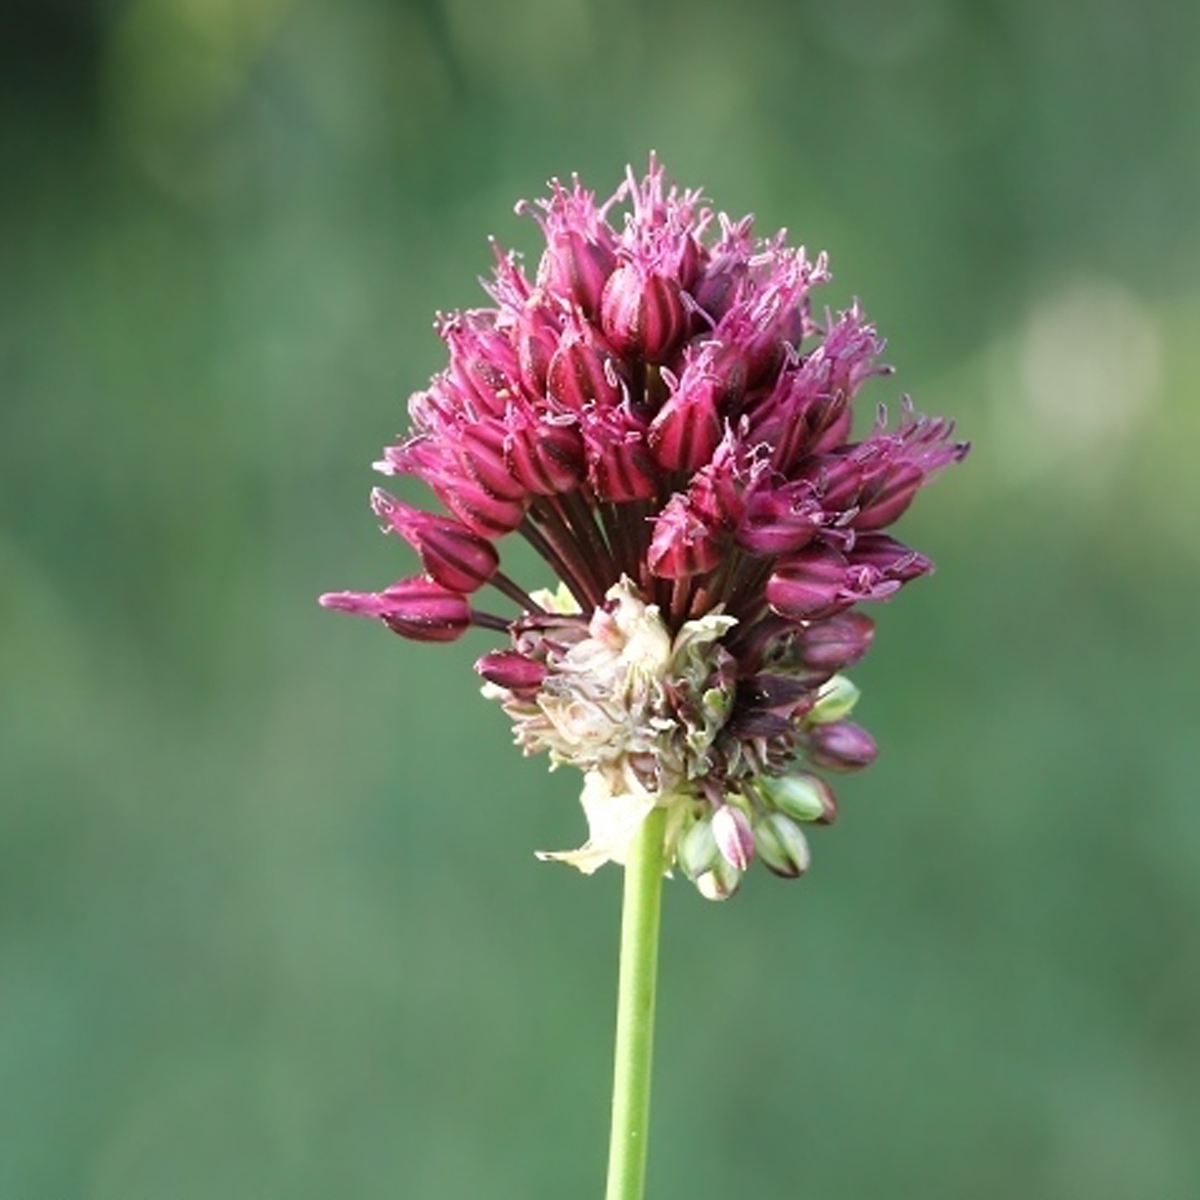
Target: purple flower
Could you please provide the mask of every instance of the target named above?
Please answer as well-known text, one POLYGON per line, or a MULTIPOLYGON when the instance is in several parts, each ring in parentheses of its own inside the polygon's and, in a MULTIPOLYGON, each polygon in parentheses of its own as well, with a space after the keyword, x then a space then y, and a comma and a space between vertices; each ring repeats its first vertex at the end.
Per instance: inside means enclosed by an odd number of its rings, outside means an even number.
POLYGON ((865 437, 852 437, 853 400, 866 379, 889 372, 878 360, 884 345, 858 306, 815 319, 809 293, 830 278, 826 258, 753 233, 752 218, 734 221, 706 206, 699 192, 676 189, 653 157, 644 179, 633 174, 602 204, 578 182, 553 184, 546 200, 517 206, 539 223, 547 244, 532 280, 515 255, 496 250, 489 306, 438 318, 437 329, 448 348, 448 367, 410 400, 411 432, 375 465, 383 474, 412 476, 426 484, 446 511, 421 512, 376 488, 371 502, 380 519, 415 548, 424 573, 375 593, 331 593, 320 603, 377 619, 411 640, 449 641, 475 626, 506 635, 508 642, 480 659, 478 670, 514 721, 518 745, 585 771, 583 801, 592 835, 580 850, 551 855, 588 870, 622 855, 649 809, 668 807, 668 857, 711 898, 732 895, 754 856, 786 878, 807 870, 809 849, 796 821, 830 822, 837 806, 830 786, 810 770, 846 771, 870 764, 877 750, 868 732, 845 719, 858 693, 838 672, 867 653, 875 627, 856 605, 885 599, 933 565, 887 532, 927 481, 968 452, 948 421, 919 416, 905 397, 894 425, 883 408, 865 437), (527 590, 502 571, 496 542, 515 532, 541 556, 558 590, 527 590), (480 609, 474 595, 490 584, 517 612, 480 609))

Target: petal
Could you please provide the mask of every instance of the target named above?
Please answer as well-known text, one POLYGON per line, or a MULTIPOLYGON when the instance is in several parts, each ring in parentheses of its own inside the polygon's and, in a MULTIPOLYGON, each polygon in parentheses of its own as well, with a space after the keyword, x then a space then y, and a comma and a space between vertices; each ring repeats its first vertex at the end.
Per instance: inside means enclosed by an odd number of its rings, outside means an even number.
POLYGON ((816 545, 779 561, 767 584, 766 599, 776 613, 793 620, 812 619, 830 614, 846 604, 840 601, 846 579, 847 563, 842 553, 824 545, 816 545))
POLYGON ((587 772, 581 799, 589 825, 589 837, 586 843, 576 850, 536 853, 539 860, 564 862, 575 867, 585 874, 591 874, 607 862, 624 863, 631 842, 646 817, 655 806, 656 794, 643 791, 612 792, 609 782, 600 771, 587 772))

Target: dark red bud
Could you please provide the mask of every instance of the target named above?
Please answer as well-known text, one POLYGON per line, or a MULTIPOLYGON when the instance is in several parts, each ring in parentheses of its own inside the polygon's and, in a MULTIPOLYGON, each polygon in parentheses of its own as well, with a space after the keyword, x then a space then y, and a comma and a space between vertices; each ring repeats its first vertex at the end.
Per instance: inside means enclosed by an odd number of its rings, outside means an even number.
POLYGON ((776 446, 771 460, 776 469, 787 474, 804 458, 825 453, 843 444, 849 435, 852 417, 846 393, 830 396, 821 391, 819 382, 815 381, 801 368, 781 375, 764 410, 761 436, 776 446))
POLYGON ((842 721, 822 725, 818 725, 805 732, 805 750, 808 758, 816 765, 828 770, 846 772, 860 769, 871 764, 877 756, 877 747, 873 738, 864 728, 851 722, 842 721))
MULTIPOLYGON (((787 639, 798 627, 793 623, 773 614, 751 623, 740 623, 724 638, 724 644, 737 659, 742 670, 749 673, 762 669, 767 662, 774 664, 780 662, 780 656, 773 652, 783 639, 787 639)), ((819 678, 813 682, 819 683, 823 680, 819 678)))
POLYGON ((676 495, 654 521, 653 533, 646 560, 652 573, 658 577, 676 579, 685 578, 711 570, 720 563, 723 553, 723 540, 718 533, 696 515, 683 495, 676 495))
POLYGON ((868 650, 874 635, 874 622, 866 615, 856 612, 844 612, 808 625, 796 634, 794 643, 803 664, 815 670, 826 670, 833 672, 860 660, 868 650))
POLYGON ((505 500, 520 501, 526 497, 527 490, 513 474, 507 457, 506 446, 508 432, 504 425, 496 418, 486 418, 475 422, 463 424, 459 430, 459 452, 464 465, 479 484, 491 495, 505 500))
POLYGON ((744 482, 736 466, 735 438, 728 432, 710 462, 695 475, 688 489, 689 504, 696 515, 715 528, 730 529, 736 527, 745 511, 744 482))
POLYGON ((779 372, 785 360, 785 343, 782 337, 777 333, 770 336, 762 336, 744 349, 744 389, 748 391, 768 385, 779 372))
POLYGON ((372 509, 416 549, 427 573, 439 584, 452 591, 470 593, 487 583, 499 567, 499 554, 490 542, 467 529, 461 522, 420 511, 402 503, 378 487, 371 494, 372 509))
POLYGON ((806 680, 784 675, 759 674, 741 680, 738 684, 738 703, 751 708, 757 708, 794 717, 798 711, 806 712, 813 707, 813 688, 806 680))
MULTIPOLYGON (((748 271, 745 262, 726 259, 705 272, 692 290, 695 301, 714 323, 722 318, 739 295, 748 271)), ((701 332, 709 326, 704 322, 697 331, 701 332)))
POLYGON ((829 615, 848 605, 849 600, 842 598, 848 563, 840 552, 824 545, 810 547, 779 561, 767 584, 766 595, 770 607, 779 614, 792 620, 813 619, 829 615))
POLYGON ((750 382, 748 361, 738 345, 720 345, 709 359, 709 368, 717 383, 716 398, 723 411, 735 410, 741 403, 750 382))
POLYGON ((652 362, 663 361, 676 346, 686 330, 687 317, 679 284, 673 279, 654 272, 647 272, 631 263, 625 263, 615 269, 605 285, 601 309, 602 328, 611 345, 620 354, 640 357, 652 362))
POLYGON ((429 481, 439 499, 468 529, 484 538, 496 538, 517 528, 523 519, 527 508, 527 502, 496 497, 470 477, 444 477, 429 481))
POLYGON ((540 687, 547 673, 546 666, 515 651, 495 651, 485 655, 476 662, 475 669, 484 679, 498 686, 517 693, 533 693, 540 687))
POLYGON ((679 247, 675 275, 681 287, 686 290, 690 290, 696 282, 707 258, 708 252, 695 237, 689 234, 685 236, 681 246, 679 247))
POLYGON ((658 462, 669 470, 696 471, 710 460, 722 438, 722 431, 710 381, 700 381, 697 386, 676 392, 661 409, 650 425, 649 442, 658 462))
POLYGON ((576 425, 544 418, 509 436, 506 459, 515 480, 534 495, 555 495, 573 490, 585 478, 586 470, 583 440, 576 425))
POLYGON ((744 740, 761 738, 766 740, 791 736, 794 732, 794 725, 790 719, 779 714, 763 710, 752 709, 736 711, 725 728, 729 735, 744 740))
POLYGON ((810 542, 821 527, 823 515, 821 507, 814 499, 810 488, 792 486, 772 491, 761 487, 748 498, 745 512, 736 532, 737 543, 752 554, 766 556, 789 555, 798 551, 810 542))
POLYGON ((859 511, 852 523, 856 529, 869 530, 884 528, 898 519, 909 506, 924 481, 924 472, 911 464, 901 463, 865 478, 859 499, 859 511))
POLYGON ((516 324, 515 337, 521 382, 534 397, 545 392, 549 364, 558 346, 559 330, 542 305, 530 303, 521 311, 516 324))
POLYGON ((516 394, 519 365, 516 352, 508 337, 490 325, 491 318, 479 312, 458 313, 440 322, 439 331, 450 347, 449 378, 461 393, 474 399, 482 411, 499 416, 516 394))
POLYGON ((379 593, 330 593, 319 598, 322 606, 382 620, 393 631, 413 641, 449 642, 457 639, 470 627, 472 614, 465 596, 445 588, 428 577, 417 577, 396 583, 379 593))
POLYGON ((784 333, 785 321, 779 295, 769 296, 751 289, 745 291, 726 313, 719 328, 731 361, 737 355, 742 384, 747 391, 766 385, 778 375, 786 354, 784 333))
POLYGON ((542 257, 538 273, 538 281, 578 306, 590 320, 596 321, 600 315, 601 301, 606 283, 613 270, 615 258, 611 250, 585 237, 579 232, 572 230, 554 235, 542 257))
POLYGON ((854 417, 845 393, 842 393, 823 403, 820 409, 813 414, 813 427, 812 438, 808 452, 814 454, 823 454, 844 443, 850 435, 854 417))
POLYGON ((873 569, 886 579, 903 583, 933 571, 933 563, 928 558, 888 535, 879 533, 858 534, 848 555, 852 567, 865 567, 873 569))
POLYGON ((614 407, 620 403, 623 393, 611 358, 593 344, 578 335, 569 333, 564 335, 549 364, 547 375, 547 391, 558 403, 569 409, 579 410, 590 404, 606 407, 614 407))
POLYGON ((588 468, 588 478, 597 499, 615 502, 652 498, 658 493, 660 473, 641 430, 634 427, 623 427, 600 420, 586 424, 583 431, 588 468))
POLYGON ((846 456, 829 456, 818 460, 805 472, 805 476, 815 487, 822 506, 828 512, 838 512, 855 509, 862 485, 862 471, 860 466, 846 456))

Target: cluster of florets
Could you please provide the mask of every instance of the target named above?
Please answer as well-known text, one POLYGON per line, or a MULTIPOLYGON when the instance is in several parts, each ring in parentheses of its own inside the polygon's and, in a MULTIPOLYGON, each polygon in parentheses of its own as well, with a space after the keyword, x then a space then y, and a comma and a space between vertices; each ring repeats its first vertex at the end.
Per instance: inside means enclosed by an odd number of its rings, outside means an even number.
POLYGON ((751 217, 734 222, 668 183, 654 159, 644 180, 633 175, 602 205, 577 180, 530 208, 547 240, 534 281, 514 256, 497 250, 489 307, 438 318, 437 330, 449 348, 449 367, 409 401, 413 431, 375 465, 385 474, 415 476, 427 485, 448 512, 423 513, 377 488, 371 496, 375 513, 417 550, 425 572, 376 593, 334 593, 321 598, 327 606, 377 618, 408 639, 448 642, 474 626, 507 633, 511 647, 485 655, 476 666, 514 721, 519 746, 582 769, 590 838, 581 850, 554 855, 587 870, 622 857, 641 820, 656 805, 669 808, 667 856, 710 898, 730 895, 755 856, 779 875, 799 876, 810 860, 800 822, 833 820, 834 793, 810 768, 851 771, 874 760, 874 740, 847 717, 858 693, 839 672, 867 652, 874 624, 852 606, 886 597, 932 568, 929 560, 885 533, 935 471, 967 453, 948 421, 917 416, 906 399, 894 428, 883 409, 866 437, 852 441, 852 400, 866 378, 888 372, 877 360, 884 346, 858 306, 815 320, 809 291, 829 278, 826 259, 753 234, 751 217), (530 542, 562 584, 556 592, 528 592, 501 571, 496 542, 512 532, 530 542), (516 617, 480 610, 469 598, 489 583, 519 608, 516 617))

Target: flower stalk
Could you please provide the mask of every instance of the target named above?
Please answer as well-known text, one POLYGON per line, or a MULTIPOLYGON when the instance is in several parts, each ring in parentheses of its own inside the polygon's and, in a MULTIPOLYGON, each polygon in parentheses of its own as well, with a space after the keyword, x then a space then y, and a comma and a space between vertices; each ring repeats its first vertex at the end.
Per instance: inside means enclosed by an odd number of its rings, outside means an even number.
POLYGON ((577 179, 518 211, 534 216, 546 241, 534 272, 496 245, 487 306, 439 316, 435 327, 448 348, 449 364, 409 399, 410 428, 374 465, 384 475, 416 478, 442 506, 426 513, 377 488, 370 501, 377 518, 415 550, 422 572, 377 591, 326 593, 322 605, 378 621, 405 639, 441 644, 481 630, 505 639, 476 662, 485 695, 503 705, 521 750, 580 770, 588 837, 577 849, 537 853, 590 874, 609 862, 625 868, 608 1200, 642 1200, 645 1176, 662 876, 675 870, 709 901, 731 898, 756 861, 779 878, 799 879, 812 862, 806 828, 832 825, 838 811, 834 788, 820 775, 866 768, 878 752, 870 732, 849 720, 859 690, 841 674, 869 651, 875 624, 857 606, 882 602, 934 568, 931 560, 884 531, 901 517, 922 487, 969 452, 949 420, 919 414, 908 398, 857 433, 852 403, 864 384, 891 371, 879 360, 885 345, 857 302, 839 313, 813 305, 811 291, 830 280, 828 260, 710 207, 699 190, 677 188, 653 155, 642 179, 633 173, 603 202, 577 179), (500 541, 523 537, 551 578, 515 580, 502 567, 500 541))
POLYGON ((642 1200, 648 1148, 648 1130, 662 885, 664 869, 664 831, 668 809, 660 806, 651 810, 633 839, 625 867, 619 967, 618 1003, 611 1127, 606 1200, 642 1200))

